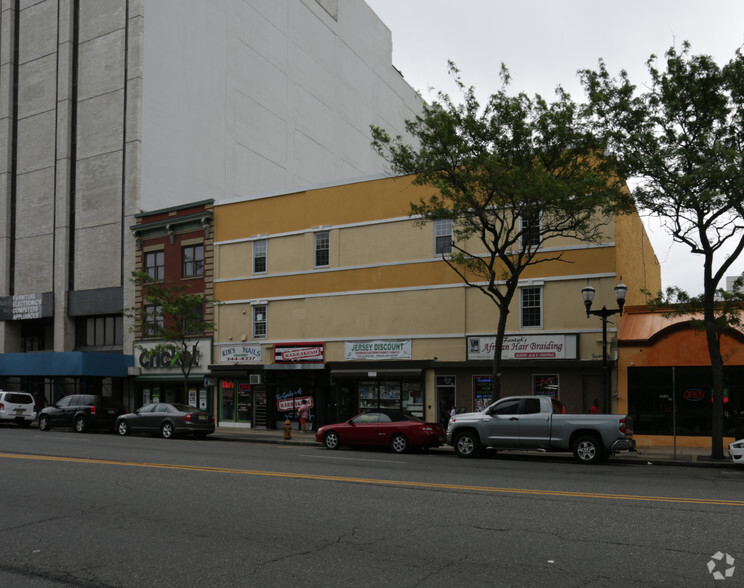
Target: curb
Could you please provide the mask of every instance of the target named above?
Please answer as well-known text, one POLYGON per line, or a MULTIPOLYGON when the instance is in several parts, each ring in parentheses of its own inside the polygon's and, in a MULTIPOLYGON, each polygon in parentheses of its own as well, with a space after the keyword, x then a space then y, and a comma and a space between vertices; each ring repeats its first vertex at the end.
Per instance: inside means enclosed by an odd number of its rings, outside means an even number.
MULTIPOLYGON (((728 460, 717 460, 707 457, 692 456, 692 459, 677 460, 665 457, 656 459, 652 456, 646 456, 642 453, 635 457, 630 457, 619 455, 610 458, 607 463, 614 464, 656 466, 673 466, 730 469, 744 469, 728 460)), ((260 436, 224 434, 215 433, 208 438, 231 442, 246 442, 277 445, 316 446, 321 446, 314 439, 314 432, 312 439, 292 437, 289 441, 282 438, 273 438, 260 436)), ((506 450, 498 457, 505 458, 523 459, 533 460, 544 459, 546 455, 554 459, 573 461, 573 459, 562 453, 551 453, 523 452, 506 450)), ((444 445, 439 448, 432 448, 433 452, 451 451, 451 447, 444 445)))

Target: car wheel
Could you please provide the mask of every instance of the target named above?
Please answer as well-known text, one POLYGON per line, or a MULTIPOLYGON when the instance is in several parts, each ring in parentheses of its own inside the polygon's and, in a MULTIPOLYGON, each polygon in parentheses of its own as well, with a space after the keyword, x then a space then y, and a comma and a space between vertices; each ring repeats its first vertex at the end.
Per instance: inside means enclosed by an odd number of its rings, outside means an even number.
POLYGON ((82 415, 75 418, 73 425, 76 432, 81 433, 85 432, 87 428, 87 424, 85 419, 82 415))
POLYGON ((406 437, 402 434, 395 434, 392 438, 390 444, 393 452, 398 453, 405 453, 408 449, 409 443, 406 437))
POLYGON ((479 454, 480 448, 479 440, 475 433, 471 431, 465 431, 456 435, 454 442, 454 449, 458 456, 468 458, 475 457, 479 454))
POLYGON ((584 464, 592 464, 599 463, 602 459, 605 453, 600 441, 594 435, 583 435, 576 439, 573 446, 573 452, 575 460, 579 463, 584 464))
POLYGON ((166 439, 171 439, 174 435, 174 429, 172 424, 168 422, 162 424, 161 431, 161 436, 166 439))
POLYGON ((50 421, 49 423, 49 418, 45 415, 41 415, 39 418, 39 429, 42 431, 49 431, 51 428, 50 421))
POLYGON ((323 440, 325 446, 329 449, 334 450, 340 448, 340 440, 338 434, 334 431, 329 431, 324 435, 323 440))
POLYGON ((117 431, 121 436, 125 436, 129 434, 129 428, 128 423, 124 420, 120 420, 118 424, 117 425, 117 431))

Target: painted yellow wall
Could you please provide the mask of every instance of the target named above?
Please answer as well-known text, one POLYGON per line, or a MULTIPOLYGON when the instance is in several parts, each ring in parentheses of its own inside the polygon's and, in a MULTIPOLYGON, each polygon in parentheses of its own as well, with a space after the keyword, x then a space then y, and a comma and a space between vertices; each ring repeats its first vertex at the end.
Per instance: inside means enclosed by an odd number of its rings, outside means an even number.
POLYGON ((641 290, 649 291, 654 295, 662 289, 660 265, 641 220, 637 214, 631 215, 619 215, 616 220, 617 262, 617 272, 628 286, 627 305, 639 305, 644 304, 648 301, 641 290))

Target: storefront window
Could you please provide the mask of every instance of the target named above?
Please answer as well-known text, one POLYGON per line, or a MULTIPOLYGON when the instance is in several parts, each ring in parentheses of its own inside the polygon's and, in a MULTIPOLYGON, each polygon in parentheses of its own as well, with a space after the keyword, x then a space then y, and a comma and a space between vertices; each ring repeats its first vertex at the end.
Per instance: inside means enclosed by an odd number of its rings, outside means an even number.
POLYGON ((381 382, 371 381, 368 381, 359 383, 359 406, 360 410, 375 408, 401 408, 401 382, 397 381, 385 381, 381 382))
POLYGON ((474 411, 484 411, 492 402, 492 380, 491 376, 474 376, 473 379, 474 411))
POLYGON ((549 375, 533 375, 533 394, 538 395, 547 396, 558 399, 559 397, 559 378, 557 374, 551 374, 549 375))
POLYGON ((234 420, 235 412, 235 382, 228 380, 223 380, 220 385, 221 395, 221 412, 220 416, 221 420, 231 421, 234 420))
POLYGON ((423 418, 424 416, 424 401, 422 387, 419 382, 402 382, 401 389, 401 400, 402 408, 416 416, 423 418))
POLYGON ((252 418, 252 397, 250 384, 244 383, 238 383, 238 420, 242 422, 250 422, 252 418))
MULTIPOLYGON (((712 394, 712 379, 710 367, 649 367, 649 368, 628 368, 628 412, 634 423, 634 432, 638 434, 658 435, 709 436, 711 432, 712 394)), ((744 429, 744 367, 724 367, 725 384, 723 436, 738 436, 744 429)))

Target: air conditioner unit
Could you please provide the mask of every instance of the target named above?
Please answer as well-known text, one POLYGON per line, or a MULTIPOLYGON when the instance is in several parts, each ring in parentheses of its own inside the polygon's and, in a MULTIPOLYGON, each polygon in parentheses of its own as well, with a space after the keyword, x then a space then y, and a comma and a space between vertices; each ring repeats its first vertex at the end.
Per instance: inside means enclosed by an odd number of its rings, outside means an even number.
POLYGON ((262 379, 261 374, 250 374, 249 377, 249 382, 252 386, 253 385, 261 384, 262 379))

